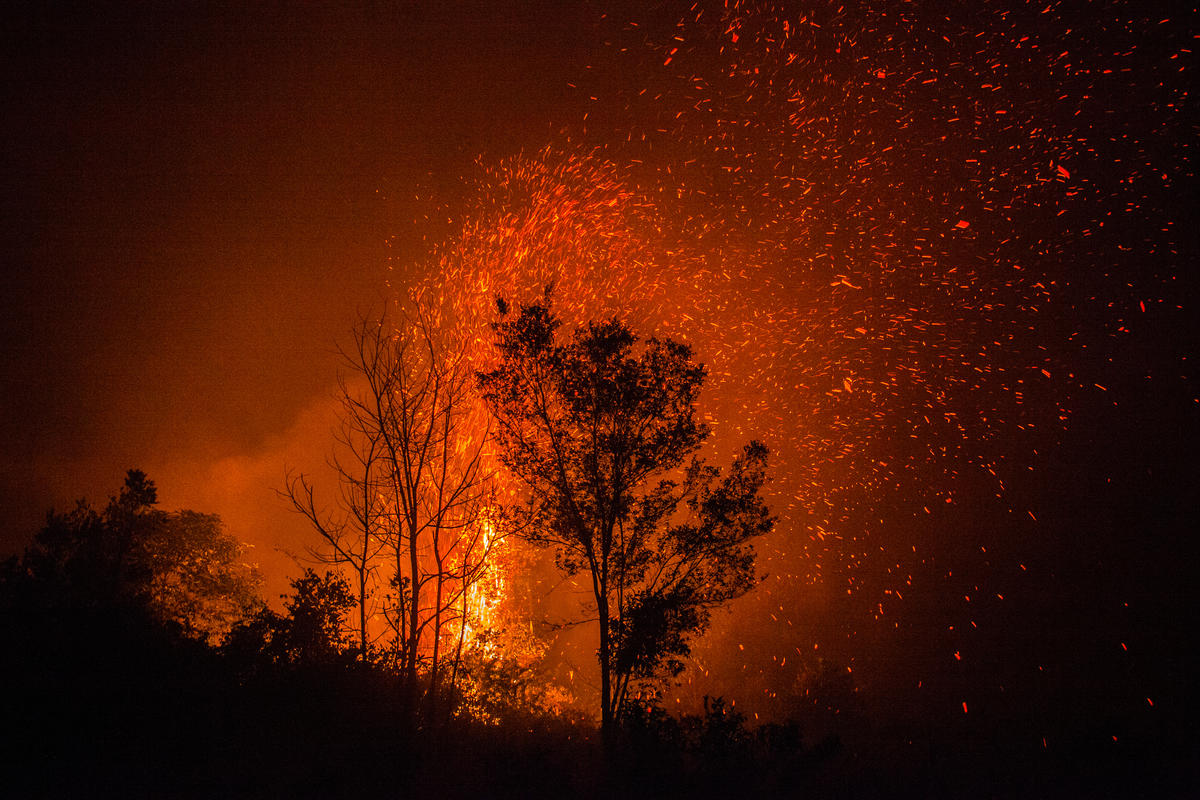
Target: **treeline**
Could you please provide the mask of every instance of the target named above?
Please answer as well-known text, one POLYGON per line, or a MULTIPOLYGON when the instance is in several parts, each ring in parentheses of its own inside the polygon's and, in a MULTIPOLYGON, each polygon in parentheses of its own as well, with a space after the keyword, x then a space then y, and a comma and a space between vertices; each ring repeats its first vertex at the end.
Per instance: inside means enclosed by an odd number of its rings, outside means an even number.
MULTIPOLYGON (((347 616, 356 603, 346 580, 335 573, 306 570, 283 599, 283 614, 268 608, 259 595, 260 577, 244 562, 245 551, 212 514, 158 511, 156 486, 143 472, 131 470, 121 491, 99 510, 82 501, 68 513, 53 513, 22 555, 8 559, 0 568, 0 667, 5 689, 1 707, 10 745, 3 750, 5 785, 18 796, 336 796, 353 787, 396 791, 421 779, 427 770, 415 768, 429 730, 454 741, 451 712, 440 721, 419 718, 405 689, 403 669, 377 653, 365 658, 348 634, 347 616)), ((529 719, 521 718, 521 730, 532 735, 529 719)), ((425 755, 420 763, 439 763, 425 755)))
MULTIPOLYGON (((334 486, 317 487, 304 475, 292 475, 283 493, 314 528, 313 568, 296 577, 277 611, 261 598, 261 580, 245 549, 211 513, 160 510, 153 481, 136 469, 102 509, 83 503, 51 515, 25 552, 0 564, 0 713, 8 741, 0 751, 4 795, 21 797, 342 797, 369 793, 389 797, 826 797, 1091 796, 1096 790, 1140 788, 1146 764, 1175 765, 1180 749, 1168 728, 1121 740, 1122 761, 1088 728, 1049 749, 1007 698, 995 711, 921 698, 918 716, 890 728, 887 696, 836 704, 830 738, 813 741, 798 724, 754 725, 716 698, 694 717, 665 714, 660 704, 685 669, 692 643, 707 630, 713 611, 756 585, 754 541, 775 526, 762 494, 768 477, 766 448, 752 441, 722 470, 700 453, 710 431, 695 415, 705 372, 683 344, 640 338, 618 320, 589 324, 565 336, 547 301, 511 310, 501 301, 488 371, 474 370, 461 341, 444 341, 420 317, 362 322, 349 352, 334 486), (551 703, 527 650, 511 645, 484 611, 498 541, 508 534, 553 554, 555 566, 586 588, 576 621, 594 626, 598 681, 592 716, 551 703)), ((838 687, 817 683, 811 690, 829 697, 838 687)), ((520 569, 501 569, 510 589, 520 569)), ((1102 702, 1085 719, 1110 715, 1102 702)), ((1168 786, 1185 778, 1176 765, 1168 786)))
POLYGON ((584 716, 550 712, 535 702, 539 687, 527 685, 528 675, 499 655, 474 654, 460 691, 444 691, 437 704, 412 699, 403 663, 381 651, 360 652, 352 618, 357 602, 349 581, 334 572, 305 571, 282 599, 282 613, 268 608, 258 593, 261 578, 245 561, 245 551, 213 515, 158 510, 156 486, 144 473, 131 469, 120 492, 101 510, 81 501, 71 512, 52 513, 27 550, 0 567, 0 678, 4 679, 3 716, 10 743, 2 755, 6 787, 15 796, 339 797, 369 792, 394 797, 701 796, 759 785, 765 797, 781 791, 830 751, 830 744, 806 749, 795 725, 748 729, 743 719, 718 700, 700 717, 676 719, 649 705, 630 706, 620 736, 605 755, 595 723, 584 716))
POLYGON ((775 525, 760 492, 767 480, 767 449, 752 441, 724 472, 699 454, 710 432, 695 410, 706 371, 685 344, 640 337, 618 320, 591 323, 564 337, 547 298, 513 311, 501 300, 490 362, 479 362, 469 338, 451 336, 415 304, 393 321, 386 316, 360 321, 348 350, 333 464, 338 484, 320 489, 306 475, 290 475, 283 493, 316 533, 311 555, 331 571, 305 570, 275 612, 258 596, 262 579, 215 515, 158 509, 155 483, 135 469, 102 510, 83 502, 67 513, 53 513, 27 550, 0 568, 5 720, 18 742, 4 753, 10 785, 29 795, 335 796, 374 790, 395 796, 657 796, 783 791, 823 747, 806 751, 794 726, 748 730, 742 717, 715 701, 698 718, 672 718, 657 707, 717 607, 749 591, 757 581, 753 541, 775 525), (528 658, 516 659, 481 613, 494 546, 506 534, 553 552, 559 570, 592 586, 579 617, 596 625, 600 721, 541 702, 546 686, 533 679, 528 658))

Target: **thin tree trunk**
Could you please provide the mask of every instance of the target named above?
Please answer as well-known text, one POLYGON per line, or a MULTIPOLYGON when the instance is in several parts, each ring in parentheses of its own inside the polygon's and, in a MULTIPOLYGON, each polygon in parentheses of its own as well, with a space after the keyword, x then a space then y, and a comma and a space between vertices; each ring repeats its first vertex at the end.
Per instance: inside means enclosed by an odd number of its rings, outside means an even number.
POLYGON ((433 634, 433 647, 430 671, 429 690, 429 719, 431 724, 436 723, 436 713, 438 688, 441 621, 442 612, 443 578, 442 566, 439 560, 436 582, 436 594, 433 634))
POLYGON ((463 607, 460 628, 460 632, 456 648, 450 682, 451 691, 455 687, 458 673, 461 663, 462 652, 465 640, 465 632, 468 621, 469 599, 469 592, 465 587, 462 593, 463 601, 463 607))
POLYGON ((359 661, 365 663, 367 660, 367 630, 366 599, 366 574, 365 568, 358 571, 359 582, 359 616, 360 654, 359 661))
POLYGON ((410 526, 409 549, 409 557, 412 578, 410 584, 410 610, 408 652, 406 657, 405 676, 411 713, 416 713, 417 687, 417 678, 418 632, 420 621, 419 603, 421 586, 415 520, 410 526))
POLYGON ((613 714, 610 669, 609 614, 607 594, 602 587, 598 597, 598 607, 600 622, 600 638, 599 659, 601 678, 601 706, 602 716, 601 725, 602 739, 606 750, 611 750, 615 720, 613 714))

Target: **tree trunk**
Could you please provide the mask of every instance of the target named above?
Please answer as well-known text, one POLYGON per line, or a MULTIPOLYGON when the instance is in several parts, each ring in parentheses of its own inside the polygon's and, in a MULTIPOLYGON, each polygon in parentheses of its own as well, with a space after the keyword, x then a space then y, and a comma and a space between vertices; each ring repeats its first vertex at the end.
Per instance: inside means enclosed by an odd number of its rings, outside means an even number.
POLYGON ((438 567, 439 571, 436 581, 436 602, 434 614, 433 637, 433 646, 429 684, 429 721, 431 725, 436 725, 436 718, 439 683, 439 666, 443 584, 443 576, 442 567, 439 561, 438 567))
POLYGON ((366 663, 367 658, 367 635, 366 598, 367 594, 365 569, 359 571, 358 575, 359 579, 359 616, 360 662, 366 663))
POLYGON ((462 593, 463 605, 460 628, 451 674, 449 686, 452 691, 456 685, 457 677, 461 663, 462 657, 462 653, 465 640, 465 632, 468 621, 469 599, 469 593, 465 588, 462 593))
POLYGON ((417 660, 419 639, 418 634, 420 622, 420 577, 417 542, 415 531, 416 527, 415 522, 410 525, 412 532, 409 539, 409 553, 411 573, 410 614, 408 652, 406 656, 405 677, 411 714, 416 715, 417 685, 417 660))
POLYGON ((601 709, 602 715, 601 726, 602 740, 606 751, 611 750, 615 721, 613 713, 610 668, 609 616, 607 592, 602 587, 597 599, 600 627, 600 637, 599 660, 601 683, 601 709))

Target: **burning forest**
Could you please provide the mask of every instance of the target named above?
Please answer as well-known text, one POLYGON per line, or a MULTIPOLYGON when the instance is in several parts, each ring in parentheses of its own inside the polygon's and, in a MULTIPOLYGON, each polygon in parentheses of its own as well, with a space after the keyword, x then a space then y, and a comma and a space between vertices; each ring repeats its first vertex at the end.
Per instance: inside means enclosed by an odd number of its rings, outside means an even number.
POLYGON ((1194 182, 1196 8, 1121 2, 595 2, 571 5, 510 2, 441 10, 386 3, 367 7, 20 9, 10 17, 8 210, 4 432, 11 445, 0 483, 7 519, 0 585, 11 783, 17 796, 204 796, 961 797, 1189 796, 1197 790, 1188 648, 1196 474, 1196 235, 1187 222, 1194 182))

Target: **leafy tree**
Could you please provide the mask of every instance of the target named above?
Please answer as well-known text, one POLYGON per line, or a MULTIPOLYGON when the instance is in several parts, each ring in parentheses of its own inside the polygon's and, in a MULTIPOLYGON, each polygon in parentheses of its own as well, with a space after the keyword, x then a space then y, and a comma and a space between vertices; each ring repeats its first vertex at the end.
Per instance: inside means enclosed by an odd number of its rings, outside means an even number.
POLYGON ((330 570, 320 574, 309 568, 302 576, 291 581, 292 592, 282 596, 285 613, 281 615, 265 608, 232 630, 222 649, 242 671, 250 671, 262 664, 278 667, 307 668, 343 664, 357 655, 344 634, 348 614, 358 603, 348 580, 330 570))
POLYGON ((647 685, 681 672, 691 639, 706 629, 713 608, 748 591, 755 582, 752 538, 770 531, 773 521, 759 493, 766 479, 767 448, 756 442, 746 446, 725 477, 695 454, 710 433, 696 418, 695 405, 705 374, 685 344, 652 338, 643 343, 618 319, 592 323, 576 331, 569 341, 558 342, 559 322, 546 303, 524 306, 511 318, 500 301, 501 320, 495 324, 500 363, 477 378, 495 418, 503 463, 528 488, 530 535, 541 544, 554 547, 558 566, 570 574, 587 573, 599 623, 599 659, 602 727, 610 733, 630 695, 631 684, 647 685))
POLYGON ((281 628, 281 644, 288 660, 294 662, 324 663, 336 660, 346 649, 343 631, 348 612, 356 604, 348 582, 340 576, 329 572, 319 575, 309 568, 304 575, 292 581, 293 595, 284 597, 285 616, 281 628))
POLYGON ((158 510, 156 484, 140 470, 128 470, 124 486, 101 513, 82 500, 69 513, 50 512, 46 524, 22 557, 9 560, 3 572, 5 602, 43 608, 125 607, 142 609, 160 622, 175 625, 194 638, 217 641, 236 623, 262 605, 257 592, 261 581, 256 568, 245 562, 245 547, 225 531, 218 516, 186 510, 171 512, 158 510))

